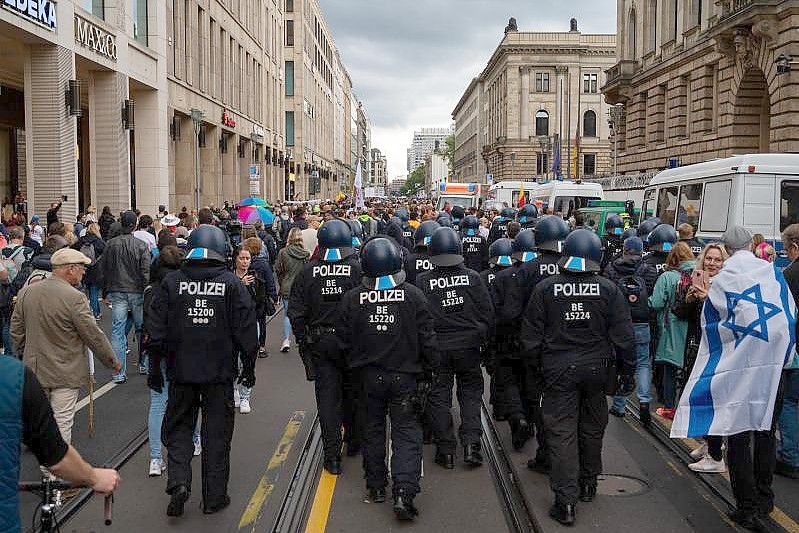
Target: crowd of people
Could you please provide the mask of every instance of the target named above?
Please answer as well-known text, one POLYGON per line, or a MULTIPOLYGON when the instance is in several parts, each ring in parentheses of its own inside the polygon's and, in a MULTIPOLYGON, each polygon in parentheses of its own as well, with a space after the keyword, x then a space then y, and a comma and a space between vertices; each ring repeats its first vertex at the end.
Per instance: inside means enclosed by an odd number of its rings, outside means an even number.
MULTIPOLYGON (((26 416, 20 436, 50 473, 108 492, 120 481, 116 472, 88 467, 69 445, 79 391, 91 381, 86 352, 114 371, 113 383, 126 384, 131 341, 138 344, 138 372, 148 374, 150 477, 167 472, 168 516, 181 516, 191 493, 191 456, 203 455, 202 510, 211 514, 226 507, 234 406, 243 416, 251 412, 256 360, 267 356, 266 320, 283 309, 282 353, 298 348, 308 380, 313 380, 322 431, 325 471, 342 474, 341 454, 363 455, 368 501, 384 502, 390 474, 386 462, 386 416, 390 416, 392 451, 390 475, 395 514, 402 520, 416 517, 423 444, 435 445, 435 463, 447 470, 455 468, 460 443, 463 463, 470 469, 482 465, 480 410, 485 370, 489 376, 493 418, 508 422, 517 452, 533 437, 538 442, 529 469, 548 475, 555 498, 549 515, 563 524, 575 523, 577 503, 593 501, 602 467, 602 441, 609 414, 623 418, 628 408, 637 409, 645 428, 657 421, 681 428, 681 412, 711 417, 726 398, 720 388, 704 404, 697 391, 714 377, 713 345, 732 354, 747 337, 788 345, 774 381, 760 384, 768 409, 753 427, 703 425, 704 444, 693 452, 692 470, 704 473, 730 472, 737 504, 731 519, 756 531, 773 507, 772 473, 799 479, 799 360, 795 354, 795 334, 769 339, 762 329, 736 329, 735 306, 720 309, 732 333, 708 338, 717 304, 715 292, 736 282, 735 265, 774 262, 775 247, 741 227, 728 228, 719 242, 701 243, 687 223, 676 228, 650 217, 631 229, 618 214, 605 220, 605 236, 584 225, 579 213, 569 220, 540 213, 536 205, 487 211, 457 206, 439 211, 426 201, 376 201, 359 208, 334 202, 275 204, 272 218, 243 225, 235 205, 169 212, 164 205, 154 217, 131 209, 116 215, 90 207, 72 223, 59 220, 60 201, 52 203, 43 226, 36 215, 27 223, 1 228, 0 300, 6 382, 26 416), (461 420, 456 436, 451 408, 456 384, 461 420), (104 311, 111 314, 110 340, 98 325, 104 311)), ((787 227, 781 238, 791 266, 755 281, 764 295, 772 288, 799 299, 799 223, 787 227)), ((796 327, 795 299, 785 298, 767 304, 783 313, 790 328, 796 327)), ((19 468, 19 458, 0 459, 19 468)))

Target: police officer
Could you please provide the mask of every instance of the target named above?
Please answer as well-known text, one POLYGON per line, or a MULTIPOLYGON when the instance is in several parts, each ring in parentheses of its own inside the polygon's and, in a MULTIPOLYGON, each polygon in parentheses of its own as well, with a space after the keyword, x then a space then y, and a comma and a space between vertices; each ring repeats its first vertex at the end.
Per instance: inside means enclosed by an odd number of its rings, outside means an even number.
POLYGON ((410 214, 406 208, 400 208, 395 211, 395 216, 399 219, 399 223, 402 230, 403 241, 402 245, 409 250, 413 249, 414 245, 414 231, 410 223, 410 214))
POLYGON ((190 494, 192 477, 191 462, 193 451, 192 434, 200 405, 202 405, 202 487, 203 513, 214 513, 228 506, 231 501, 227 493, 230 444, 234 426, 233 384, 237 374, 236 354, 241 353, 243 369, 238 381, 248 388, 255 384, 255 363, 258 351, 257 327, 254 305, 244 286, 225 265, 226 240, 223 230, 211 225, 200 225, 188 238, 189 252, 180 270, 168 274, 162 283, 155 288, 151 307, 153 316, 150 332, 151 341, 148 385, 158 392, 164 386, 158 358, 167 357, 167 373, 170 380, 167 408, 161 437, 168 451, 168 475, 167 492, 172 496, 166 512, 168 516, 181 516, 190 494))
POLYGON ((511 428, 513 447, 520 451, 529 437, 529 406, 527 400, 527 380, 529 376, 519 354, 519 321, 524 311, 526 303, 520 271, 522 265, 535 259, 535 235, 533 230, 522 230, 513 242, 513 266, 497 273, 491 288, 492 301, 494 305, 496 321, 496 338, 494 359, 497 399, 495 406, 508 421, 511 428))
POLYGON ((440 226, 445 227, 453 227, 453 222, 452 218, 450 214, 444 211, 438 214, 436 221, 440 226))
POLYGON ((431 260, 435 266, 433 270, 419 275, 415 283, 426 296, 432 315, 439 351, 440 363, 437 380, 430 394, 429 407, 434 437, 437 447, 435 462, 447 469, 453 469, 456 444, 451 411, 453 383, 457 379, 461 424, 458 436, 464 450, 464 462, 472 466, 481 466, 480 442, 482 434, 480 418, 481 400, 484 388, 481 365, 481 349, 489 339, 493 328, 492 309, 488 292, 478 273, 465 266, 460 238, 453 228, 439 228, 433 234, 430 245, 431 260))
POLYGON ((415 240, 416 244, 413 251, 406 257, 405 264, 406 280, 410 283, 415 283, 416 278, 419 273, 425 272, 433 269, 433 264, 430 260, 430 256, 428 247, 434 231, 441 227, 437 222, 428 220, 421 224, 415 233, 415 240))
POLYGON ((463 220, 461 224, 461 240, 463 251, 464 262, 466 267, 481 273, 488 265, 488 244, 486 239, 480 235, 479 231, 480 225, 479 219, 473 215, 468 215, 463 220))
POLYGON ((507 224, 515 219, 515 209, 508 207, 506 207, 501 210, 499 215, 492 220, 489 230, 488 242, 491 243, 500 238, 507 238, 507 224))
POLYGON ((694 227, 688 223, 682 223, 677 228, 680 242, 685 242, 689 247, 696 258, 702 251, 705 245, 703 241, 695 237, 694 232, 694 227))
POLYGON ((542 370, 544 389, 541 404, 551 463, 550 483, 556 498, 549 515, 559 522, 569 525, 575 522, 575 507, 577 500, 592 501, 596 493, 597 476, 602 470, 601 452, 603 435, 608 419, 605 392, 609 372, 613 367, 608 360, 608 354, 615 352, 621 363, 619 393, 628 394, 632 391, 635 363, 633 330, 628 306, 619 288, 611 281, 598 275, 602 255, 601 240, 591 230, 576 230, 569 235, 564 244, 564 255, 559 263, 560 273, 542 281, 535 289, 525 314, 522 326, 522 344, 525 357, 542 370))
POLYGON ((352 246, 352 234, 349 225, 341 220, 335 219, 325 223, 318 231, 318 242, 320 250, 320 259, 306 264, 298 275, 292 287, 288 313, 294 333, 304 357, 304 364, 313 364, 315 391, 324 447, 324 469, 335 476, 341 473, 341 427, 344 422, 348 455, 355 455, 360 447, 361 433, 357 418, 357 379, 353 372, 348 370, 334 336, 338 307, 345 293, 360 283, 361 270, 352 246))
POLYGON ((460 232, 462 223, 466 215, 463 207, 458 205, 457 205, 452 208, 450 213, 452 217, 453 221, 452 227, 456 232, 460 232))
POLYGON ((605 235, 602 240, 603 248, 604 252, 601 266, 602 270, 615 258, 622 252, 622 243, 621 236, 624 231, 624 220, 617 214, 610 214, 605 221, 605 235))
POLYGON ((423 409, 423 392, 429 390, 437 363, 436 342, 432 319, 426 299, 419 289, 405 281, 402 256, 396 244, 389 239, 377 237, 364 244, 361 258, 363 274, 362 283, 345 294, 339 309, 339 319, 336 326, 336 335, 352 369, 360 369, 366 412, 364 462, 369 501, 384 502, 387 477, 385 435, 385 421, 387 413, 391 422, 392 460, 391 470, 395 513, 399 519, 413 519, 418 513, 413 500, 419 490, 423 441, 419 416, 423 409))
POLYGON ((537 207, 533 204, 526 204, 518 211, 517 219, 523 230, 524 229, 531 229, 535 228, 539 215, 537 207))
POLYGON ((677 234, 673 226, 666 224, 660 224, 649 233, 647 238, 648 246, 650 253, 644 257, 643 263, 652 266, 657 272, 659 277, 665 270, 667 257, 673 246, 677 242, 678 238, 677 234))
POLYGON ((656 227, 662 223, 658 217, 649 217, 640 223, 637 232, 637 236, 642 239, 645 247, 645 251, 648 251, 647 247, 647 240, 648 236, 656 227))
POLYGON ((365 238, 365 233, 363 225, 358 219, 347 219, 346 222, 350 228, 352 235, 351 239, 352 241, 351 245, 355 256, 359 256, 360 249, 364 242, 365 238))

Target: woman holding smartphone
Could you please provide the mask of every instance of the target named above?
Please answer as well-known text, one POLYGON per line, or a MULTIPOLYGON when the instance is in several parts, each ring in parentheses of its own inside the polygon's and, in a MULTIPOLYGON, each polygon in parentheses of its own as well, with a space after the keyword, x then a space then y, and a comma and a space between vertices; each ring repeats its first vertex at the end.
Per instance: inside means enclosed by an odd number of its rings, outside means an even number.
MULTIPOLYGON (((720 272, 728 256, 724 247, 718 244, 707 244, 697 259, 696 268, 692 273, 690 286, 682 293, 678 290, 677 300, 674 310, 677 316, 688 321, 688 327, 686 340, 684 371, 686 378, 690 375, 695 362, 702 336, 701 321, 701 316, 703 305, 707 297, 713 277, 720 272)), ((688 465, 691 470, 704 473, 722 473, 726 471, 722 450, 723 437, 718 436, 707 436, 703 445, 692 452, 691 457, 697 461, 688 465)))
MULTIPOLYGON (((252 259, 250 251, 246 247, 240 246, 234 252, 233 256, 234 262, 233 270, 237 277, 246 288, 252 299, 252 304, 257 307, 259 302, 265 301, 266 294, 264 283, 250 268, 252 259)), ((234 405, 239 408, 240 414, 247 414, 251 412, 250 398, 251 396, 251 388, 246 387, 242 384, 238 384, 234 386, 234 405)), ((241 362, 239 358, 239 365, 241 369, 241 362)))

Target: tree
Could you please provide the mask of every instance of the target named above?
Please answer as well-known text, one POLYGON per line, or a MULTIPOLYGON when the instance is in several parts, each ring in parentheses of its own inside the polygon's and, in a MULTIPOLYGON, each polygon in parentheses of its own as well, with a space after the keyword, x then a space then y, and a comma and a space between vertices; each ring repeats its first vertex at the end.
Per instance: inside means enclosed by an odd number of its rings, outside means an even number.
POLYGON ((425 176, 424 165, 419 165, 409 176, 405 183, 400 190, 401 195, 408 196, 412 195, 424 188, 425 182, 425 176))
POLYGON ((447 162, 448 171, 451 176, 454 172, 455 143, 455 135, 451 133, 445 140, 445 144, 442 148, 440 145, 437 152, 445 158, 447 162))

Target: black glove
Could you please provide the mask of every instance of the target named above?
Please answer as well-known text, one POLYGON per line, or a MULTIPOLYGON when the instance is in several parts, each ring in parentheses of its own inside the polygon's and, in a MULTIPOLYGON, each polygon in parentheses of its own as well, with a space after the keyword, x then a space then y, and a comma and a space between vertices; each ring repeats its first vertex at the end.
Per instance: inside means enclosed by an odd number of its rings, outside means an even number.
POLYGON ((160 394, 163 392, 164 380, 159 367, 156 367, 156 371, 151 368, 147 378, 147 384, 150 389, 156 393, 160 394))
POLYGON ((617 378, 617 384, 616 395, 623 396, 627 396, 631 395, 634 390, 636 384, 634 375, 630 374, 620 374, 617 378))

